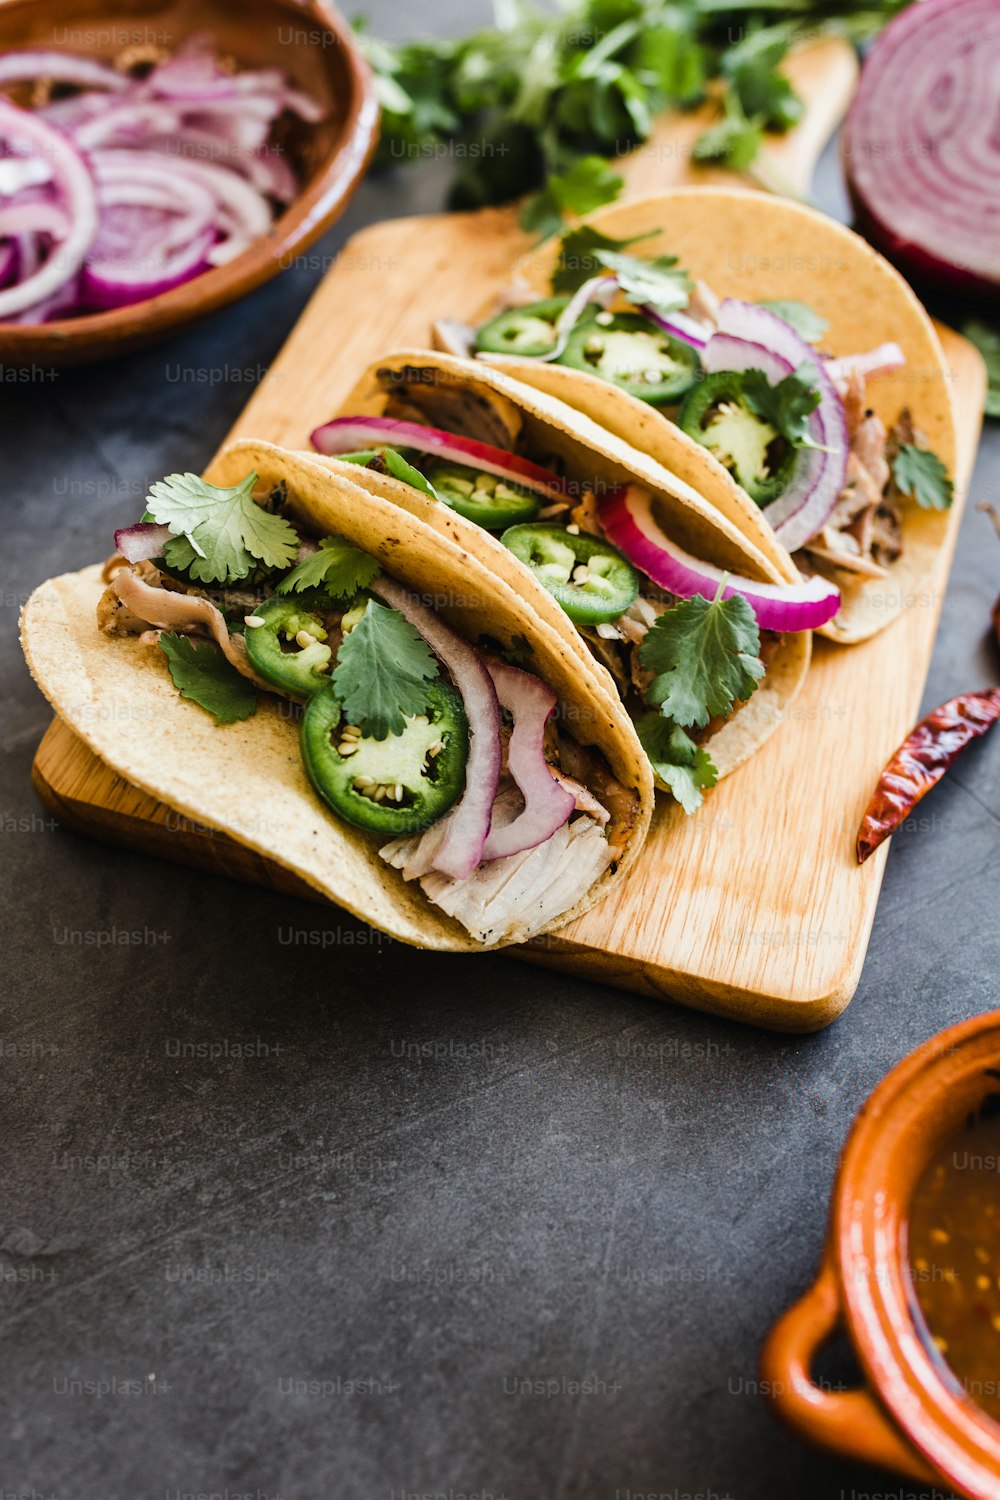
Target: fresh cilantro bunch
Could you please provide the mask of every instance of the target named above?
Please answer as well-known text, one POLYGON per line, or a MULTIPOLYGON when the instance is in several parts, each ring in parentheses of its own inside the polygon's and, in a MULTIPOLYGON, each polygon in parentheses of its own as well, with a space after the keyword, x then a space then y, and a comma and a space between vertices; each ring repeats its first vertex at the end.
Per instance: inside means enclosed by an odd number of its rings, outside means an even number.
POLYGON ((623 181, 608 163, 649 138, 657 115, 672 107, 688 108, 702 101, 713 83, 721 88, 721 122, 701 139, 695 157, 754 172, 763 185, 786 191, 760 153, 766 131, 786 131, 800 118, 803 105, 779 69, 790 45, 826 32, 860 40, 874 34, 906 0, 775 0, 765 5, 746 0, 734 8, 715 0, 570 0, 551 10, 534 0, 494 0, 495 26, 462 39, 390 45, 362 34, 359 41, 373 68, 383 113, 380 162, 394 165, 425 158, 445 145, 460 163, 451 192, 451 206, 465 209, 507 201, 536 189, 521 217, 525 228, 542 236, 555 232, 566 217, 585 214, 618 196, 623 181))
POLYGON ((754 692, 765 670, 759 658, 760 636, 753 610, 742 594, 723 599, 724 579, 713 600, 697 595, 665 611, 652 626, 639 650, 641 664, 654 675, 645 696, 656 712, 640 716, 635 728, 656 774, 689 814, 701 805, 703 791, 714 785, 718 777, 709 753, 686 731, 707 726, 712 718, 726 715, 754 692))

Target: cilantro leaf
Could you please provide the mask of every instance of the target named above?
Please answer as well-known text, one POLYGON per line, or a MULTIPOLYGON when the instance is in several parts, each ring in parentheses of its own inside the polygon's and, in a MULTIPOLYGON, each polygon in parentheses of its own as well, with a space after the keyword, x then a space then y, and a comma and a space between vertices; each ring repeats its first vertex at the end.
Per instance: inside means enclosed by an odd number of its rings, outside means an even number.
POLYGON ((1000 417, 1000 334, 985 324, 977 320, 971 320, 964 325, 962 332, 976 346, 986 362, 988 378, 988 387, 985 403, 985 414, 991 417, 1000 417))
POLYGON ((618 252, 598 250, 595 255, 599 263, 615 274, 622 292, 632 302, 639 305, 650 304, 663 313, 677 310, 686 304, 693 288, 693 283, 687 272, 678 265, 677 257, 666 255, 649 261, 618 252))
POLYGON ((759 33, 733 49, 723 66, 745 117, 758 119, 765 128, 780 131, 786 131, 803 117, 804 105, 788 78, 777 70, 787 51, 787 43, 783 38, 770 39, 759 33))
POLYGON ((440 676, 437 660, 417 630, 396 611, 371 600, 360 621, 347 635, 341 645, 332 678, 349 723, 362 725, 369 736, 379 739, 404 732, 404 718, 420 714, 427 706, 426 683, 440 676))
POLYGON ((695 162, 726 167, 736 172, 746 171, 756 158, 763 144, 764 134, 760 120, 755 117, 747 117, 732 93, 727 93, 724 117, 717 123, 707 128, 696 140, 692 149, 692 158, 695 162))
POLYGON ((636 720, 635 726, 641 744, 658 779, 667 787, 689 816, 703 804, 703 791, 717 783, 717 771, 707 750, 696 744, 684 730, 656 712, 650 712, 636 720))
POLYGON ((228 724, 250 718, 257 710, 257 692, 252 682, 240 674, 213 644, 174 633, 166 633, 159 636, 159 645, 166 655, 172 680, 182 697, 189 699, 213 715, 219 723, 228 724))
POLYGON ((520 216, 521 227, 543 239, 561 231, 566 217, 584 215, 618 197, 624 184, 622 176, 612 170, 602 156, 588 155, 579 158, 566 172, 549 174, 543 189, 525 203, 520 216))
POLYGON ((821 339, 828 327, 828 320, 824 318, 809 305, 795 299, 773 299, 760 301, 759 305, 768 309, 784 320, 808 343, 815 344, 821 339))
POLYGON ((755 369, 745 370, 741 383, 742 394, 748 408, 771 426, 794 447, 818 447, 812 437, 809 425, 809 417, 819 404, 822 397, 816 383, 818 373, 811 364, 805 362, 776 385, 771 385, 763 371, 755 369))
POLYGON ((561 241, 558 262, 552 278, 552 291, 557 294, 573 293, 588 280, 601 274, 606 268, 598 257, 598 253, 615 253, 625 250, 639 241, 659 232, 652 231, 644 235, 621 239, 609 236, 590 226, 584 225, 566 232, 561 241))
POLYGON ((259 477, 253 472, 233 488, 218 488, 192 473, 172 475, 152 486, 146 501, 147 511, 157 523, 167 525, 174 534, 165 546, 164 556, 169 565, 185 570, 194 579, 208 583, 227 583, 243 579, 261 563, 270 569, 288 567, 298 547, 298 536, 288 520, 272 514, 253 501, 253 491, 259 477))
POLYGON ((891 462, 893 478, 900 491, 916 501, 923 509, 947 510, 953 502, 954 486, 941 459, 931 450, 903 442, 891 462))
POLYGON ((697 103, 703 97, 707 70, 705 49, 693 37, 678 26, 652 26, 646 25, 632 50, 631 60, 635 76, 652 90, 656 105, 663 107, 672 102, 687 106, 697 103))
POLYGON ((728 714, 736 703, 751 696, 765 670, 759 658, 760 635, 751 605, 740 593, 722 599, 722 583, 714 601, 697 595, 672 607, 657 619, 638 650, 643 667, 656 674, 647 692, 647 701, 682 727, 706 725, 713 716, 728 714))
POLYGON ((305 559, 277 584, 277 594, 299 593, 311 588, 321 588, 329 595, 344 602, 350 601, 377 576, 380 566, 376 558, 338 537, 327 537, 320 541, 318 551, 305 559))

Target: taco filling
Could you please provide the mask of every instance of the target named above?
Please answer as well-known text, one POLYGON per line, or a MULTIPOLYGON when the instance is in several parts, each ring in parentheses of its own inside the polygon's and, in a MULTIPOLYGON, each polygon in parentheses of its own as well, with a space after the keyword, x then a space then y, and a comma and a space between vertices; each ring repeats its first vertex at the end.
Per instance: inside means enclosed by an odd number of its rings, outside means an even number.
POLYGON ((709 741, 751 698, 780 648, 784 631, 801 631, 836 611, 840 595, 820 580, 799 586, 760 583, 706 564, 682 550, 659 525, 652 494, 637 483, 614 485, 568 472, 564 455, 547 447, 543 425, 524 420, 508 401, 490 400, 485 389, 430 379, 427 370, 406 365, 377 372, 388 398, 382 415, 338 417, 312 434, 318 451, 401 481, 491 532, 557 602, 611 678, 634 723, 661 787, 671 792, 689 813, 700 807, 703 791, 718 779, 709 741))
POLYGON ((903 407, 888 428, 867 404, 867 381, 905 362, 896 344, 839 360, 822 352, 826 321, 804 303, 787 301, 753 303, 719 298, 668 255, 648 259, 634 253, 634 240, 616 240, 587 225, 566 234, 552 277, 552 299, 508 306, 477 330, 468 330, 467 353, 516 355, 585 372, 662 411, 690 437, 714 455, 758 507, 804 574, 833 572, 833 579, 884 579, 904 553, 906 508, 948 509, 954 496, 951 477, 903 407))
POLYGON ((262 694, 284 701, 283 713, 297 722, 301 763, 316 796, 334 817, 373 837, 382 859, 483 945, 529 939, 575 907, 621 856, 640 814, 639 796, 618 781, 600 750, 577 742, 551 688, 489 641, 469 642, 446 620, 447 598, 428 603, 344 537, 315 535, 288 514, 288 490, 282 483, 259 499, 255 472, 231 488, 218 488, 192 475, 173 476, 152 487, 144 520, 115 534, 117 552, 106 565, 96 623, 108 637, 135 636, 163 658, 178 693, 226 725, 256 714, 262 694))

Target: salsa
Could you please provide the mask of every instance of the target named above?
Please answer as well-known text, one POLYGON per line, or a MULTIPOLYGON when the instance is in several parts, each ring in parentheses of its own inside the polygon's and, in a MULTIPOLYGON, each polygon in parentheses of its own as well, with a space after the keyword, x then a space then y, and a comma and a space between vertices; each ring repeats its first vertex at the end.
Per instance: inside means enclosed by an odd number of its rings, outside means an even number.
POLYGON ((931 1339, 970 1399, 1000 1423, 1000 1094, 989 1097, 978 1120, 944 1144, 927 1165, 912 1202, 908 1230, 910 1270, 916 1299, 931 1339))

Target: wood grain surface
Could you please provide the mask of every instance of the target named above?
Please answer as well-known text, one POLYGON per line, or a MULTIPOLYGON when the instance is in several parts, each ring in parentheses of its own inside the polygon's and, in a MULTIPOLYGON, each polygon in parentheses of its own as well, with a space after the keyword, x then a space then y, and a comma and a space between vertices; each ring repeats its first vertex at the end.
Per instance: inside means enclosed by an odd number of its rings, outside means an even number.
MULTIPOLYGON (((940 328, 960 414, 961 458, 948 538, 933 575, 903 616, 873 640, 849 650, 818 642, 810 678, 780 731, 751 762, 715 790, 695 818, 662 802, 641 861, 619 891, 584 918, 518 956, 770 1028, 791 1031, 817 1030, 839 1015, 857 988, 889 846, 858 868, 853 851, 858 823, 880 768, 916 718, 980 431, 985 375, 980 357, 966 341, 940 328)), ((433 317, 470 315, 504 282, 526 245, 512 209, 382 222, 351 239, 230 434, 306 447, 310 430, 332 413, 367 364, 392 347, 425 344, 433 317)), ((35 784, 44 802, 61 821, 86 833, 299 895, 310 894, 301 884, 212 829, 197 828, 115 776, 58 721, 49 728, 35 759, 35 784)), ((805 189, 819 153, 844 112, 857 72, 852 52, 840 43, 824 41, 792 57, 789 69, 810 107, 795 134, 770 147, 787 177, 805 189)), ((650 144, 622 163, 630 192, 643 193, 683 183, 732 179, 690 166, 690 145, 711 114, 708 106, 694 115, 664 119, 650 144)))

